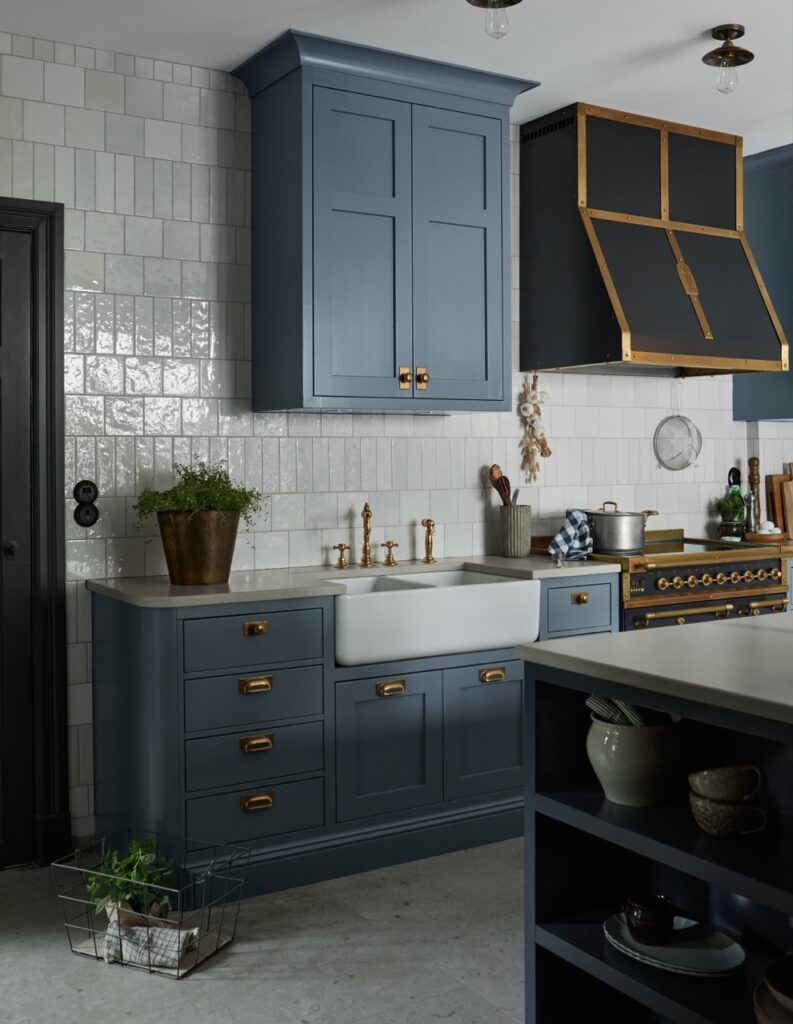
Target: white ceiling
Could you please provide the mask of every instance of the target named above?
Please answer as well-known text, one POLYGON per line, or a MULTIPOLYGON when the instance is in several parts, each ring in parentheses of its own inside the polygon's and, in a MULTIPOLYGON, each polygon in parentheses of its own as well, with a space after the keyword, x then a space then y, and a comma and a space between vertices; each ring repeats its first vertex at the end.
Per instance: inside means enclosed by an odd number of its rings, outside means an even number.
POLYGON ((536 0, 525 0, 510 12, 511 31, 502 41, 491 40, 483 31, 484 14, 460 0, 88 0, 4 0, 1 29, 43 38, 230 70, 284 30, 290 28, 541 81, 542 87, 517 100, 512 120, 525 121, 577 99, 742 134, 747 153, 793 142, 793 6, 789 0, 536 0), (701 64, 701 56, 714 45, 708 29, 728 20, 742 22, 748 26, 744 44, 756 53, 756 62, 741 71, 739 89, 729 97, 715 90, 715 71, 701 64))

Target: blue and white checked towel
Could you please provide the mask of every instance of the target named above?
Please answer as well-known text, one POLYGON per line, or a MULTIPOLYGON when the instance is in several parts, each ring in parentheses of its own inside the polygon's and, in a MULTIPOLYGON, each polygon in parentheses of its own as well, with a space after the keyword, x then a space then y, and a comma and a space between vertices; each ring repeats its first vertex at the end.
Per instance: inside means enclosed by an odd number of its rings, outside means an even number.
POLYGON ((107 963, 119 961, 132 965, 154 967, 177 968, 183 955, 198 944, 199 928, 183 929, 156 926, 148 927, 135 926, 123 928, 114 920, 109 923, 104 942, 104 958, 107 963))
POLYGON ((549 555, 567 560, 581 560, 592 554, 593 548, 593 543, 587 515, 583 510, 568 510, 566 519, 559 531, 548 546, 549 555))

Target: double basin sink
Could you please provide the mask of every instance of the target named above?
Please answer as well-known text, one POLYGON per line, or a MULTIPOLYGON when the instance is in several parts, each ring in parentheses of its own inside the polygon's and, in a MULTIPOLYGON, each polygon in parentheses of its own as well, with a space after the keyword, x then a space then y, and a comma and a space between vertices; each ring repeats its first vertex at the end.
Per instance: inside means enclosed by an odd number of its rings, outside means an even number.
POLYGON ((360 577, 342 581, 347 593, 335 597, 336 662, 348 666, 508 647, 536 641, 539 628, 540 581, 511 578, 484 572, 457 570, 360 577))

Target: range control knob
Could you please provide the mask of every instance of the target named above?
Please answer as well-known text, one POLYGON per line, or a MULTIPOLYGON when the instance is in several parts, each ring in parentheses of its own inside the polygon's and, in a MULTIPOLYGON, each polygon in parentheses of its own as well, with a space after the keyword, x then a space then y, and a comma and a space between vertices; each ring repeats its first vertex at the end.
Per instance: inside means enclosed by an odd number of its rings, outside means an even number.
POLYGON ((672 580, 672 585, 674 589, 679 590, 684 586, 684 582, 683 578, 679 576, 675 576, 672 580))
POLYGON ((730 575, 730 582, 733 584, 738 584, 741 580, 741 575, 737 571, 733 571, 730 575))
POLYGON ((754 574, 752 570, 748 569, 743 572, 743 580, 746 582, 750 582, 754 580, 754 574))
POLYGON ((686 584, 690 589, 694 589, 698 585, 699 581, 696 576, 692 574, 687 577, 686 584))
POLYGON ((782 572, 779 568, 775 568, 771 570, 771 575, 772 579, 777 580, 782 578, 782 572))
POLYGON ((725 573, 719 572, 715 579, 717 585, 723 585, 727 582, 728 578, 725 573))
POLYGON ((755 575, 755 578, 760 581, 764 581, 768 578, 769 574, 768 570, 763 569, 759 569, 755 575))
POLYGON ((660 577, 656 582, 656 586, 659 590, 664 591, 671 586, 670 580, 665 577, 660 577))
POLYGON ((706 573, 701 577, 700 583, 705 587, 709 587, 713 582, 713 578, 710 574, 706 573))

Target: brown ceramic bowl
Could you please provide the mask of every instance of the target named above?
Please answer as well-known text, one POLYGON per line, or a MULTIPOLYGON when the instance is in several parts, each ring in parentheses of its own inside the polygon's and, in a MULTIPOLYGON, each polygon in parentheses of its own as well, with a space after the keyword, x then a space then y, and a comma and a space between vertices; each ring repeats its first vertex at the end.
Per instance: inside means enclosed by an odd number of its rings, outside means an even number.
POLYGON ((766 969, 765 982, 768 988, 778 1003, 788 1011, 793 1013, 793 955, 787 955, 771 962, 766 969))
POLYGON ((767 825, 767 816, 763 810, 755 805, 744 803, 729 804, 716 801, 701 796, 691 791, 689 797, 690 808, 697 823, 702 830, 712 836, 720 837, 734 835, 745 835, 759 832, 767 825))
POLYGON ((763 783, 763 775, 759 768, 752 765, 730 765, 700 771, 689 774, 688 779, 692 792, 699 796, 723 803, 738 803, 752 800, 758 793, 763 783))

